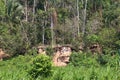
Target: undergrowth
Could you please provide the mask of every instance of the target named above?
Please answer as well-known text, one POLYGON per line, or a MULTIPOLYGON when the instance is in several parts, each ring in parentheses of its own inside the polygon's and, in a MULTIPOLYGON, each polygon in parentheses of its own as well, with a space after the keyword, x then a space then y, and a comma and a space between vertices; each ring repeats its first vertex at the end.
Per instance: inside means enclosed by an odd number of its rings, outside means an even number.
MULTIPOLYGON (((103 56, 94 56, 83 54, 77 54, 80 56, 75 60, 78 61, 74 64, 78 66, 73 66, 75 65, 71 62, 68 66, 64 67, 53 67, 52 65, 52 70, 53 72, 51 76, 45 77, 39 76, 35 79, 35 77, 33 80, 120 80, 120 60, 118 56, 119 55, 113 56, 107 55, 103 56), (107 63, 103 64, 104 60, 107 63), (101 59, 99 58, 101 57, 101 59)), ((31 80, 31 76, 28 74, 28 70, 30 70, 32 66, 31 67, 32 61, 35 57, 36 56, 25 55, 27 56, 18 56, 9 60, 1 61, 0 64, 0 80, 31 80)), ((75 61, 74 59, 73 61, 75 61)))

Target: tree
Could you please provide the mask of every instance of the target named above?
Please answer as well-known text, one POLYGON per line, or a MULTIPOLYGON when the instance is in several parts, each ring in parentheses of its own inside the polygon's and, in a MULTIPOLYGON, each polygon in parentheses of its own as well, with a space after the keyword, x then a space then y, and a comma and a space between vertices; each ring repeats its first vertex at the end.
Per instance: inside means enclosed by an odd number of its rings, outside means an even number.
POLYGON ((22 6, 18 1, 14 0, 9 0, 7 1, 6 2, 6 12, 5 12, 8 19, 8 20, 13 21, 20 20, 21 19, 23 7, 22 6))
MULTIPOLYGON (((86 5, 83 7, 83 26, 82 24, 83 28, 82 26, 82 32, 83 36, 84 36, 86 28, 86 22, 87 10, 87 2, 89 1, 85 0, 85 3, 82 5, 86 5)), ((82 2, 83 2, 83 1, 82 0, 82 2)))
POLYGON ((0 0, 0 17, 2 20, 2 22, 5 16, 5 12, 6 8, 5 1, 4 0, 0 0))

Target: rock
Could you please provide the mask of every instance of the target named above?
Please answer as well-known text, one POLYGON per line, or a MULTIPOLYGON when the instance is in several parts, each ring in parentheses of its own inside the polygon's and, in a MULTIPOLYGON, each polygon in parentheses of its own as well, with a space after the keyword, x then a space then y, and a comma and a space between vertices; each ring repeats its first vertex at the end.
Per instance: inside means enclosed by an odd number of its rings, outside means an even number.
POLYGON ((38 54, 45 54, 46 55, 45 47, 43 46, 38 46, 37 50, 38 48, 38 54))
POLYGON ((93 44, 93 45, 89 47, 90 50, 93 54, 97 53, 101 54, 102 53, 102 49, 99 44, 93 44))
POLYGON ((68 46, 60 46, 62 47, 57 47, 55 48, 56 52, 54 54, 53 58, 53 62, 54 66, 65 66, 69 63, 69 59, 72 52, 71 53, 71 48, 68 46))
POLYGON ((10 56, 11 55, 7 54, 0 48, 0 60, 3 60, 5 58, 9 58, 10 56))

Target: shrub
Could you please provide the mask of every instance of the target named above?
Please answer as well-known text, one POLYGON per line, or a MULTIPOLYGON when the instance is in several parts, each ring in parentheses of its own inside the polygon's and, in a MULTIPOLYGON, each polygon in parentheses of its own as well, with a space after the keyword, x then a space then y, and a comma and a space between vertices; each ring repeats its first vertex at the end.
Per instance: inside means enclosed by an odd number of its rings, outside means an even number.
POLYGON ((52 65, 51 61, 49 57, 45 55, 40 55, 36 57, 35 57, 32 62, 34 62, 32 64, 32 68, 28 71, 29 75, 33 78, 37 78, 41 76, 42 77, 47 77, 51 75, 52 75, 52 65))
POLYGON ((95 55, 88 53, 73 53, 70 58, 70 62, 73 66, 77 67, 78 66, 88 66, 86 67, 95 66, 99 66, 98 62, 97 61, 97 56, 99 55, 95 55))
POLYGON ((107 64, 108 62, 108 57, 104 55, 99 55, 97 59, 98 63, 102 66, 107 64))
POLYGON ((99 55, 97 59, 98 63, 102 66, 104 66, 117 67, 119 64, 119 56, 116 54, 112 55, 108 54, 106 55, 99 55))
POLYGON ((54 52, 53 48, 51 47, 47 47, 46 50, 46 54, 50 56, 52 56, 54 52))
POLYGON ((100 37, 94 34, 90 35, 89 34, 86 38, 87 41, 85 41, 89 44, 98 43, 100 41, 100 37))
POLYGON ((87 53, 78 53, 74 52, 70 57, 70 62, 73 66, 77 67, 78 66, 82 66, 87 65, 85 64, 89 62, 85 60, 89 59, 87 57, 89 56, 85 54, 87 53))
POLYGON ((35 56, 39 53, 37 53, 37 49, 35 48, 31 48, 33 49, 29 49, 26 54, 28 55, 32 55, 35 56))
POLYGON ((70 63, 75 66, 80 66, 80 62, 83 58, 83 56, 78 53, 73 53, 70 57, 70 63))
MULTIPOLYGON (((117 34, 115 29, 113 28, 103 28, 99 33, 98 35, 100 38, 101 39, 100 42, 103 46, 103 47, 107 49, 115 50, 116 45, 118 44, 119 47, 119 42, 116 42, 117 38, 116 34, 117 34)), ((108 50, 108 51, 109 51, 110 50, 108 50)))

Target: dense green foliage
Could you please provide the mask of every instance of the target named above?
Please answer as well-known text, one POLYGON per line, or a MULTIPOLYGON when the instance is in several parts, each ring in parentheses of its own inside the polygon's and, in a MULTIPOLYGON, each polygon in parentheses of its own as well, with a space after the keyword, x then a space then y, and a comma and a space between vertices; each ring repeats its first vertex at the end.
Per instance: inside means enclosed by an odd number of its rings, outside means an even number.
POLYGON ((31 76, 37 80, 120 80, 120 59, 118 53, 120 54, 120 0, 0 0, 0 47, 7 53, 11 55, 11 59, 0 62, 0 80, 32 80, 31 76), (83 46, 83 53, 72 53, 70 60, 70 64, 66 67, 51 67, 51 60, 47 57, 39 57, 41 56, 36 57, 37 53, 36 47, 40 44, 45 45, 50 45, 46 50, 47 54, 51 57, 53 55, 53 51, 52 47, 56 44, 64 45, 67 44, 71 44, 75 51, 79 51, 79 46, 83 46), (99 44, 102 49, 101 51, 102 55, 93 55, 89 53, 89 47, 95 43, 99 44), (54 74, 45 78, 51 71, 52 69, 54 74), (43 64, 42 61, 45 63, 47 64, 43 64), (33 63, 31 62, 33 58, 33 63), (43 76, 40 75, 45 75, 43 76))
POLYGON ((99 55, 95 54, 97 55, 93 55, 90 53, 73 53, 70 58, 70 62, 72 62, 70 64, 74 65, 76 67, 81 66, 90 67, 91 65, 94 66, 98 67, 102 66, 100 67, 104 66, 108 66, 109 65, 111 67, 118 67, 120 59, 119 60, 119 55, 117 54, 113 54, 109 55, 111 54, 107 55, 99 55))
POLYGON ((25 56, 27 57, 23 56, 20 56, 13 58, 9 60, 3 61, 0 62, 0 79, 3 80, 20 80, 18 79, 25 80, 23 79, 28 80, 29 80, 29 78, 27 74, 28 74, 27 71, 27 69, 29 69, 32 57, 30 56, 25 56))
MULTIPOLYGON (((120 78, 120 57, 119 59, 118 55, 112 56, 108 55, 102 56, 103 60, 108 62, 106 64, 100 63, 96 63, 98 58, 96 59, 97 56, 94 56, 94 57, 91 55, 85 56, 85 54, 75 53, 79 55, 79 57, 81 56, 82 59, 79 58, 80 59, 78 61, 78 58, 76 59, 78 64, 80 65, 76 67, 71 64, 71 62, 68 66, 64 67, 52 67, 52 76, 46 77, 41 77, 40 73, 38 77, 38 78, 32 80, 119 80, 120 78)), ((33 60, 35 59, 39 59, 39 58, 31 56, 27 56, 27 55, 25 56, 20 56, 10 59, 12 60, 1 61, 0 64, 0 79, 3 80, 31 80, 31 76, 28 74, 29 70, 31 70, 32 67, 36 65, 31 65, 33 60)), ((45 65, 49 65, 47 64, 42 64, 45 65)), ((38 67, 39 69, 42 67, 38 67)), ((33 67, 36 69, 38 68, 33 67)), ((44 57, 45 59, 47 58, 45 57, 44 57)), ((41 68, 40 72, 42 70, 41 68)), ((46 75, 49 73, 45 74, 46 75)), ((40 63, 39 61, 38 63, 40 63)), ((43 73, 44 75, 44 72, 43 73)))
POLYGON ((46 77, 47 77, 52 75, 52 63, 50 58, 48 57, 50 56, 42 55, 38 55, 38 56, 34 58, 31 65, 31 69, 28 71, 31 76, 33 79, 39 77, 39 76, 46 77))
POLYGON ((51 57, 53 56, 54 52, 55 51, 51 48, 53 47, 47 47, 46 50, 46 54, 51 57))
POLYGON ((103 0, 99 1, 95 0, 96 1, 90 0, 86 0, 88 1, 82 0, 68 0, 64 1, 58 0, 50 0, 52 1, 46 0, 41 0, 43 1, 37 0, 0 0, 0 47, 4 49, 9 53, 15 55, 24 54, 33 47, 39 44, 53 45, 56 44, 71 44, 75 47, 76 51, 78 46, 82 45, 86 48, 89 44, 96 42, 99 42, 105 50, 102 52, 108 53, 107 50, 115 51, 115 50, 119 49, 119 42, 120 36, 119 38, 120 20, 120 1, 118 0, 103 0))

